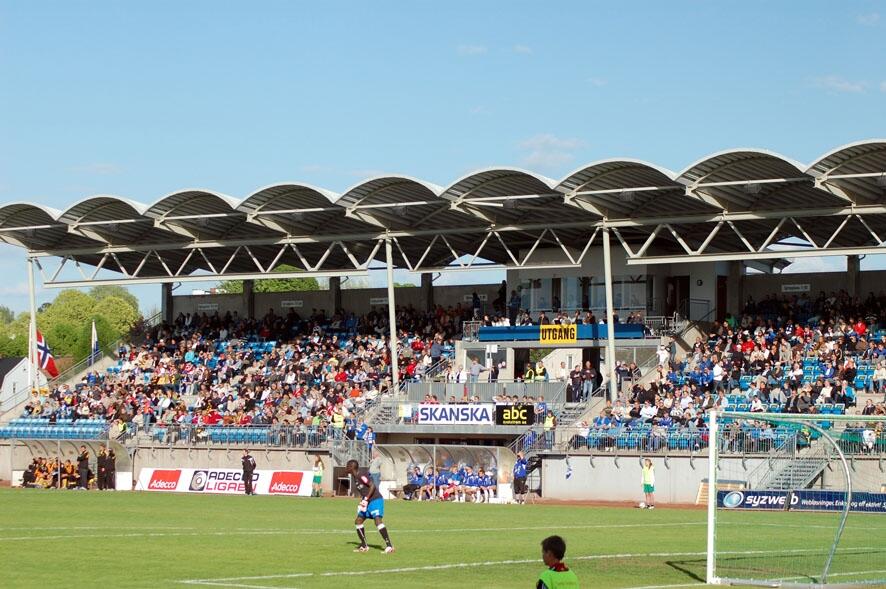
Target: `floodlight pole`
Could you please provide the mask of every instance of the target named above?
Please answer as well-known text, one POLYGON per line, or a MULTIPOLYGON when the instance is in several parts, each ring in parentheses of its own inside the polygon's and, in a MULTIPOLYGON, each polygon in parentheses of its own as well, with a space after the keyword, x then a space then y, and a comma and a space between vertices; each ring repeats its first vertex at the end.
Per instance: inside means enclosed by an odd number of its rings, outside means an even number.
POLYGON ((28 268, 29 310, 30 314, 29 329, 28 354, 28 381, 31 392, 38 387, 39 375, 38 360, 36 350, 36 334, 37 330, 36 321, 36 293, 34 267, 34 259, 30 257, 27 258, 28 268))
POLYGON ((399 390, 398 342, 397 333, 393 269, 392 252, 392 246, 391 237, 386 237, 385 242, 387 285, 388 305, 389 322, 390 330, 389 345, 391 357, 392 383, 392 391, 395 395, 399 390))
POLYGON ((615 403, 618 397, 618 391, 615 367, 615 338, 614 311, 612 281, 612 270, 610 246, 610 228, 604 225, 602 238, 603 248, 606 308, 607 340, 606 362, 609 381, 609 391, 611 402, 615 403))

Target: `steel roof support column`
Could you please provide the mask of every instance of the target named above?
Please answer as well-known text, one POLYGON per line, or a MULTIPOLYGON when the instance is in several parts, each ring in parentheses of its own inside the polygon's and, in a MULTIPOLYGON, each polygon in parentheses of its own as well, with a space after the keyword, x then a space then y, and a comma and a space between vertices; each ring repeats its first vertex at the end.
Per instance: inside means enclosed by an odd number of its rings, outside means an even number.
POLYGON ((385 242, 386 265, 388 304, 390 335, 389 342, 391 361, 392 378, 391 380, 392 386, 392 391, 396 394, 399 390, 398 342, 395 303, 395 293, 393 271, 392 248, 392 240, 386 237, 385 242))
POLYGON ((433 286, 433 277, 432 273, 426 272, 421 274, 421 299, 424 304, 425 310, 427 312, 433 311, 435 304, 433 286))
POLYGON ((603 231, 603 251, 606 305, 607 340, 606 364, 609 381, 609 392, 611 400, 614 404, 618 396, 618 392, 615 365, 615 339, 614 310, 612 280, 612 270, 610 246, 610 230, 608 226, 604 226, 603 231))
POLYGON ((174 312, 173 289, 173 283, 161 283, 161 301, 163 321, 171 326, 175 318, 174 312))
POLYGON ((727 280, 727 305, 726 312, 730 313, 733 317, 738 317, 742 311, 745 301, 744 292, 745 266, 743 262, 739 261, 731 261, 729 264, 729 274, 727 280))
POLYGON ((337 313, 342 307, 341 280, 340 276, 329 277, 329 287, 331 298, 333 302, 333 313, 337 313))
POLYGON ((29 325, 29 338, 28 349, 29 367, 28 372, 29 376, 28 381, 31 392, 39 386, 39 370, 36 343, 37 339, 36 333, 37 333, 36 317, 37 313, 36 300, 36 293, 34 267, 34 258, 28 257, 28 271, 29 305, 30 318, 29 325))
POLYGON ((847 291, 851 297, 861 296, 861 280, 860 259, 860 255, 851 255, 847 257, 847 291))
POLYGON ((255 281, 251 279, 243 281, 243 288, 242 293, 244 308, 246 312, 246 317, 255 318, 255 281))

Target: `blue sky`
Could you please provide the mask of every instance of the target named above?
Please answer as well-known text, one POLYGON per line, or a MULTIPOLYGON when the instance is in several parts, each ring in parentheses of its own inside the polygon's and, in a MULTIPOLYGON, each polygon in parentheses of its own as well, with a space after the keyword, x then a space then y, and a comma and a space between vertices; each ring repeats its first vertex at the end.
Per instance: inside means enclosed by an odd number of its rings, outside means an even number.
MULTIPOLYGON (((886 5, 876 1, 593 2, 459 1, 343 2, 13 2, 3 0, 0 11, 0 201, 33 200, 59 208, 86 196, 106 192, 149 203, 174 190, 191 187, 210 188, 240 198, 257 188, 278 181, 304 181, 340 191, 370 175, 393 171, 444 184, 471 170, 492 165, 518 165, 558 178, 584 163, 611 156, 641 157, 678 171, 710 152, 735 147, 764 147, 806 163, 842 143, 886 135, 886 5)), ((0 245, 1 299, 17 311, 27 307, 24 253, 0 245)), ((159 304, 159 286, 136 289, 146 309, 159 304)), ((797 269, 813 269, 823 262, 806 260, 797 269)), ((54 291, 40 290, 41 301, 54 297, 54 291)), ((827 267, 845 265, 835 258, 827 267)))

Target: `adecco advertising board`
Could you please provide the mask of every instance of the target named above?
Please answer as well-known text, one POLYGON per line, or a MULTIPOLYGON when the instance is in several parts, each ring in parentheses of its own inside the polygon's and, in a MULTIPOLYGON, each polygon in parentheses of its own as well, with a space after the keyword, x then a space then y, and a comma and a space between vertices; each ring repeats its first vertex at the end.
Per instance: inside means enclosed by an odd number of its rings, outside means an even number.
MULTIPOLYGON (((242 471, 234 469, 194 469, 190 468, 168 469, 142 468, 135 489, 146 491, 202 493, 237 494, 246 493, 242 477, 242 471)), ((290 471, 256 470, 253 474, 254 491, 258 494, 274 494, 310 497, 312 488, 312 473, 308 471, 290 471)))
MULTIPOLYGON (((718 506, 725 509, 751 509, 819 511, 842 511, 845 504, 845 493, 834 491, 821 491, 800 490, 791 492, 779 491, 718 491, 718 506)), ((867 512, 886 513, 886 494, 860 492, 851 494, 850 511, 857 512, 867 512)))

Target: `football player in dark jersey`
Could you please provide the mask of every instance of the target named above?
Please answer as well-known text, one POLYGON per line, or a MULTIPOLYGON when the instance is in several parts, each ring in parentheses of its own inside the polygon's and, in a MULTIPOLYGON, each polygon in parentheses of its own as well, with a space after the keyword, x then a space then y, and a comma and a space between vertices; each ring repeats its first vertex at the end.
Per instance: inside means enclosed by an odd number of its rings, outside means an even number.
POLYGON ((365 519, 373 519, 379 532, 386 544, 385 553, 395 552, 386 527, 383 522, 384 508, 384 501, 378 489, 367 472, 360 472, 359 464, 355 459, 347 462, 347 472, 353 477, 357 490, 360 494, 361 500, 358 507, 355 525, 360 542, 360 546, 355 550, 359 552, 367 552, 369 549, 366 542, 364 523, 365 519))

